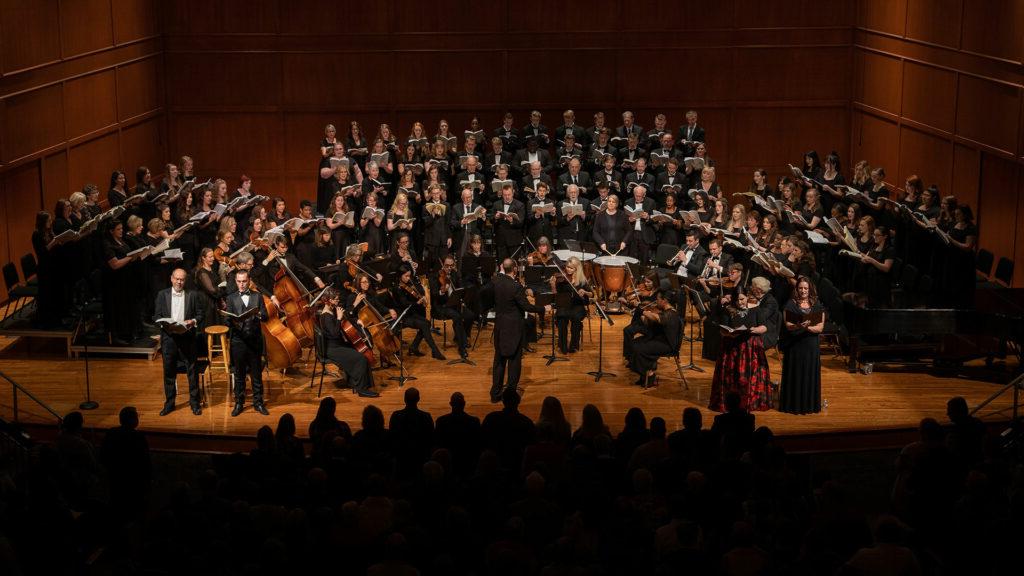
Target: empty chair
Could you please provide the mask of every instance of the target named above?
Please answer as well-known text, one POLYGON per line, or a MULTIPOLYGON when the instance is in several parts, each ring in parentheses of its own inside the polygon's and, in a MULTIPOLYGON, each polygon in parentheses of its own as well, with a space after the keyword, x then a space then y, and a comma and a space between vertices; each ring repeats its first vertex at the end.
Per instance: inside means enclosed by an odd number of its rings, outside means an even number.
POLYGON ((38 283, 37 273, 38 275, 38 267, 35 255, 31 252, 30 252, 21 257, 20 261, 22 273, 27 286, 36 286, 38 283))
POLYGON ((1014 261, 1011 260, 1005 257, 1000 257, 995 269, 994 276, 997 283, 1008 287, 1012 282, 1014 271, 1014 261))
POLYGON ((990 251, 986 249, 979 249, 976 256, 976 269, 978 273, 977 278, 980 281, 987 280, 991 274, 994 261, 994 254, 990 251))

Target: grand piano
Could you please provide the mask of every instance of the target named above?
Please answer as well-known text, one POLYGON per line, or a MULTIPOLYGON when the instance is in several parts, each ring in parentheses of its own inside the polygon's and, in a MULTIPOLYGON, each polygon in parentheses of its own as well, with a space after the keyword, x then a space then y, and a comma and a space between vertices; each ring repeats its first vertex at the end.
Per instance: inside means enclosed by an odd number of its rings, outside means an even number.
POLYGON ((862 308, 849 302, 843 302, 844 321, 849 337, 848 371, 853 372, 868 362, 918 362, 929 359, 935 364, 955 365, 973 359, 1003 357, 1009 353, 1019 354, 1024 340, 1024 289, 978 289, 975 295, 975 310, 921 308, 879 309, 862 308))

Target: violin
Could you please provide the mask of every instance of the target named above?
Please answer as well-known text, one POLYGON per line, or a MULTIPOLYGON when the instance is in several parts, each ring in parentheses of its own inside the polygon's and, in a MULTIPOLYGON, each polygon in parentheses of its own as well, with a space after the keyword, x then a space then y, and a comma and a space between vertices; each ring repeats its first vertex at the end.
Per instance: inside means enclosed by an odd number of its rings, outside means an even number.
POLYGON ((424 304, 426 300, 426 295, 422 294, 415 286, 412 282, 408 283, 400 282, 399 287, 411 295, 415 299, 417 304, 424 304))
POLYGON ((236 267, 235 260, 229 257, 226 253, 228 249, 222 248, 219 244, 214 250, 214 256, 215 260, 219 262, 224 266, 227 266, 230 270, 236 267))

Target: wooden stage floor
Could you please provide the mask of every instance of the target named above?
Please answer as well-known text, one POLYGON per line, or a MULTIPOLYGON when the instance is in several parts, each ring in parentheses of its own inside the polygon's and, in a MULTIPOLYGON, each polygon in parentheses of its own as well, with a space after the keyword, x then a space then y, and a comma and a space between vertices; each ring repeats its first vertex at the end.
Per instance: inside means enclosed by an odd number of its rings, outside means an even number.
MULTIPOLYGON (((612 431, 620 430, 626 410, 638 405, 648 417, 665 417, 670 431, 679 428, 683 409, 692 405, 701 408, 708 426, 714 413, 706 408, 714 364, 699 359, 700 343, 695 343, 694 356, 705 372, 685 371, 689 390, 678 380, 670 358, 660 361, 660 386, 645 391, 631 384, 637 376, 625 368, 621 359, 622 328, 628 323, 628 316, 614 316, 615 325, 604 329, 604 370, 618 374, 597 382, 585 373, 597 369, 598 325, 595 318, 590 332, 584 324, 584 351, 571 355, 569 361, 546 366, 542 356, 550 350, 550 339, 538 343, 536 352, 525 356, 521 386, 525 389, 522 409, 529 417, 537 417, 544 396, 559 396, 572 424, 578 425, 584 404, 597 404, 612 431)), ((276 372, 264 376, 270 417, 258 415, 248 405, 244 414, 232 419, 225 374, 218 370, 209 391, 210 404, 198 418, 188 408, 184 376, 179 376, 178 410, 166 417, 157 416, 163 402, 161 360, 98 358, 89 359, 92 397, 100 403, 99 409, 86 413, 86 426, 100 428, 116 425, 118 409, 129 404, 139 408, 143 430, 204 435, 251 436, 265 423, 275 427, 278 416, 288 411, 294 415, 303 436, 319 404, 315 389, 309 390, 311 364, 293 367, 286 376, 276 372)), ((973 407, 999 389, 1000 384, 934 374, 928 371, 878 368, 870 375, 847 373, 844 361, 823 350, 822 396, 827 405, 820 414, 797 416, 772 411, 757 413, 757 424, 770 426, 776 434, 786 436, 913 428, 923 416, 945 421, 945 402, 954 395, 964 396, 973 407)), ((21 340, 8 342, 0 357, 0 370, 62 414, 76 409, 85 396, 84 360, 65 358, 61 347, 21 340)), ((421 406, 436 417, 448 411, 448 399, 454 391, 464 392, 468 411, 481 417, 495 408, 488 399, 492 352, 490 327, 485 329, 471 355, 477 366, 445 364, 428 356, 407 359, 407 371, 418 379, 407 384, 421 390, 421 406)), ((362 409, 372 401, 388 415, 403 405, 403 389, 384 377, 397 374, 397 368, 373 373, 381 398, 363 399, 337 386, 337 378, 326 377, 323 390, 337 399, 339 417, 358 429, 362 409)), ((53 419, 22 395, 19 404, 22 422, 51 423, 53 419)), ((1006 394, 980 415, 987 420, 1009 420, 1010 396, 1006 394)), ((0 382, 0 414, 11 415, 10 387, 0 382)), ((773 379, 777 380, 781 369, 780 358, 768 353, 773 379)), ((451 343, 445 353, 453 360, 457 355, 451 343)), ((684 343, 682 361, 688 361, 689 347, 684 343)))

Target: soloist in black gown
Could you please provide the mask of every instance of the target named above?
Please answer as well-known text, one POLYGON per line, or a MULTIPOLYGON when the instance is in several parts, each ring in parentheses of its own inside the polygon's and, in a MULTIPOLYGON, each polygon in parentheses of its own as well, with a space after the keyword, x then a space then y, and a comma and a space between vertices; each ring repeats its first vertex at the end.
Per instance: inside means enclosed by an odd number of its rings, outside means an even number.
MULTIPOLYGON (((793 331, 783 328, 780 348, 784 352, 779 395, 779 411, 795 414, 818 413, 821 408, 821 381, 819 335, 802 328, 793 331)), ((785 307, 786 311, 799 314, 815 313, 823 311, 821 304, 816 302, 810 309, 803 309, 793 300, 789 300, 785 307)))

